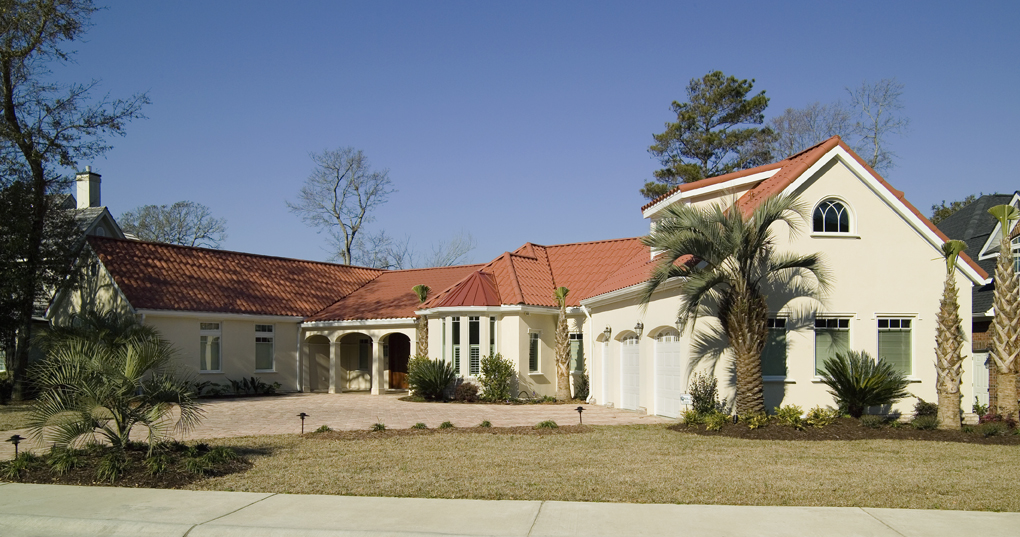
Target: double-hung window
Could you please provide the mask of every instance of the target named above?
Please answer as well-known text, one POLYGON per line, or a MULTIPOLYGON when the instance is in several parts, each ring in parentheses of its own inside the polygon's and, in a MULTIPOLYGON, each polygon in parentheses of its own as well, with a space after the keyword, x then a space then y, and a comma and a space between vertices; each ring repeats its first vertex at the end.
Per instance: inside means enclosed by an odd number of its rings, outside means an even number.
POLYGON ((823 369, 825 361, 836 357, 838 353, 846 353, 850 347, 849 318, 817 318, 815 322, 815 371, 818 376, 823 369))
POLYGON ((571 371, 579 373, 583 373, 585 366, 584 360, 583 335, 582 333, 570 333, 569 336, 570 366, 571 371))
POLYGON ((460 354, 461 356, 460 345, 461 334, 460 325, 460 317, 452 317, 452 349, 453 353, 452 358, 452 362, 454 370, 459 377, 460 375, 460 354))
POLYGON ((529 335, 529 371, 533 373, 539 371, 540 333, 536 332, 531 332, 529 335))
POLYGON ((787 377, 787 343, 786 318, 768 318, 767 323, 767 333, 766 340, 762 355, 762 377, 787 377))
POLYGON ((496 354, 496 316, 489 316, 489 355, 492 356, 496 354))
POLYGON ((270 324, 255 324, 255 369, 258 371, 274 371, 274 325, 270 324))
POLYGON ((221 336, 221 325, 217 322, 202 322, 200 325, 200 354, 199 358, 200 364, 199 368, 201 372, 217 372, 221 371, 221 350, 220 346, 221 336))
POLYGON ((478 376, 480 372, 480 317, 474 316, 469 318, 469 376, 478 376))
POLYGON ((896 370, 906 375, 912 375, 912 364, 911 319, 901 318, 879 318, 878 323, 878 358, 888 363, 896 370))

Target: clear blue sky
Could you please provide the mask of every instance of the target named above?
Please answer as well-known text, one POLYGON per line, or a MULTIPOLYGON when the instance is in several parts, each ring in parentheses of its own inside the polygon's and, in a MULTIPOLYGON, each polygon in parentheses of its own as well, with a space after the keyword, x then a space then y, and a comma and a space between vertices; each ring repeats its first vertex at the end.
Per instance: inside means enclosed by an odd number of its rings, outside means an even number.
POLYGON ((294 198, 312 168, 308 153, 344 146, 361 148, 377 168, 388 168, 396 191, 371 226, 426 248, 463 230, 479 240, 472 261, 486 261, 527 241, 550 244, 635 236, 646 233, 638 190, 658 166, 646 149, 671 118, 670 101, 684 100, 687 81, 713 70, 755 80, 771 99, 767 117, 817 101, 828 102, 845 97, 845 87, 894 76, 905 85, 904 102, 912 124, 909 134, 889 141, 898 158, 887 179, 926 214, 932 204, 979 192, 1011 192, 1020 187, 1015 160, 1020 103, 1020 2, 413 2, 111 1, 77 49, 76 62, 56 73, 66 80, 101 79, 100 91, 115 97, 148 90, 152 103, 106 156, 90 164, 103 176, 103 201, 116 215, 144 204, 166 204, 185 199, 200 202, 228 221, 227 249, 307 259, 326 259, 325 240, 288 211, 283 201, 294 198))

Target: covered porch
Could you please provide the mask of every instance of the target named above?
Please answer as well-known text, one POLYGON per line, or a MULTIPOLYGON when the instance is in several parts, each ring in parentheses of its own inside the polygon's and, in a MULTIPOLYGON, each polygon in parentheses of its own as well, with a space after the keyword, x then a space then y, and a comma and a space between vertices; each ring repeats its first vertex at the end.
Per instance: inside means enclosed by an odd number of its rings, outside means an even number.
POLYGON ((341 321, 326 323, 306 323, 301 330, 301 347, 298 360, 299 376, 301 380, 300 391, 323 393, 366 392, 376 395, 390 391, 407 389, 407 365, 416 341, 415 319, 397 319, 385 321, 341 321))

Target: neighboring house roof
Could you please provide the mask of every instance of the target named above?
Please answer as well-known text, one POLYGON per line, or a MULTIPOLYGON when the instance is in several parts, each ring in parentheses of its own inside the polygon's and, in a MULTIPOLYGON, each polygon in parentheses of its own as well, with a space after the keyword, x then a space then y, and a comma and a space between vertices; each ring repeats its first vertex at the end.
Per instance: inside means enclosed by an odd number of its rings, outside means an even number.
POLYGON ((439 292, 453 285, 467 275, 473 274, 482 265, 463 265, 459 266, 391 271, 384 272, 361 287, 307 318, 306 322, 404 318, 415 317, 415 311, 421 304, 413 291, 413 287, 420 284, 428 285, 434 292, 439 292))
POLYGON ((332 304, 340 297, 347 296, 384 272, 376 269, 290 259, 227 251, 136 241, 90 237, 89 243, 131 305, 137 309, 166 310, 290 316, 309 316, 332 304))
POLYGON ((650 259, 649 249, 642 244, 640 238, 619 239, 548 246, 527 243, 513 252, 506 252, 487 264, 478 272, 471 274, 426 302, 424 308, 464 306, 469 305, 493 305, 493 299, 497 299, 501 305, 525 305, 557 307, 553 292, 560 286, 568 288, 567 306, 575 306, 603 287, 604 283, 625 266, 650 259), (491 303, 485 304, 467 304, 480 299, 491 303), (492 289, 485 291, 487 285, 492 289))

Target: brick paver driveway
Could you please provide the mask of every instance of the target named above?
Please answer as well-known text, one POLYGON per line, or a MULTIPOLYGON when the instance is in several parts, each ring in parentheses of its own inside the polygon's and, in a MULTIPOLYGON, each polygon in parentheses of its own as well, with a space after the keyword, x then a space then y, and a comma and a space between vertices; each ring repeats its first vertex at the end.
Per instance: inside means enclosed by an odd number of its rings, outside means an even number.
MULTIPOLYGON (((458 427, 473 427, 487 419, 494 427, 515 426, 531 426, 545 420, 553 420, 562 425, 576 424, 578 420, 577 405, 506 405, 439 403, 411 403, 397 400, 404 394, 370 395, 366 393, 344 393, 340 394, 296 394, 274 397, 214 400, 206 404, 206 416, 201 426, 189 436, 194 439, 253 435, 298 433, 301 425, 298 415, 302 411, 309 415, 305 422, 306 432, 325 424, 336 430, 366 430, 376 423, 383 423, 389 428, 407 428, 422 421, 431 429, 448 420, 458 427)), ((594 405, 584 405, 583 419, 585 424, 606 425, 667 423, 674 421, 666 418, 650 416, 633 411, 610 409, 594 405)))

